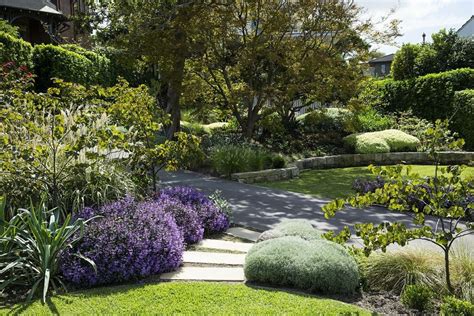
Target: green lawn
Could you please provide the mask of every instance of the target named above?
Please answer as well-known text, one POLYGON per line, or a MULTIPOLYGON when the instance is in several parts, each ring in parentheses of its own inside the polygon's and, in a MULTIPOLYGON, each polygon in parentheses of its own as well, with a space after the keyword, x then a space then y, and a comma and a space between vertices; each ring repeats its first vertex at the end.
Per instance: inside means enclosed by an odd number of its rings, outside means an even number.
MULTIPOLYGON (((346 197, 354 192, 352 189, 352 184, 357 178, 366 177, 372 177, 372 175, 367 169, 367 167, 353 167, 351 168, 340 168, 320 170, 313 170, 303 171, 299 178, 284 181, 259 183, 259 185, 267 187, 308 194, 321 198, 339 198, 346 197)), ((413 171, 423 176, 434 175, 434 166, 420 165, 412 165, 413 171)), ((468 167, 463 173, 463 177, 474 177, 474 167, 468 167)))
MULTIPOLYGON (((371 315, 368 311, 352 305, 329 299, 318 298, 307 295, 289 293, 282 291, 254 288, 240 284, 189 282, 171 282, 165 283, 142 285, 129 285, 100 288, 64 295, 57 295, 46 305, 36 302, 28 306, 17 305, 12 312, 33 315, 58 314, 62 315, 133 314, 170 314, 243 315, 283 314, 292 315, 314 315, 318 314, 331 315, 347 314, 354 315, 371 315)), ((2 309, 0 314, 7 314, 8 310, 2 309)))

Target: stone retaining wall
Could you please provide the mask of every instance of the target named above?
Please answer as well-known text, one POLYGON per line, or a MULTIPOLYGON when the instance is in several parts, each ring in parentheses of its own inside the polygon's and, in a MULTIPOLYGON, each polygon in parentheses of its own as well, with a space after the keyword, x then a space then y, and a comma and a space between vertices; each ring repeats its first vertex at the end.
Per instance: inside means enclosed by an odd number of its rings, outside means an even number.
MULTIPOLYGON (((300 170, 309 169, 316 169, 337 168, 359 166, 367 166, 371 164, 382 165, 389 165, 402 163, 413 164, 428 164, 433 163, 433 161, 426 152, 403 152, 401 153, 360 154, 355 154, 331 156, 309 158, 298 160, 295 163, 300 170)), ((440 152, 440 160, 442 164, 467 164, 474 161, 474 152, 440 152)))
POLYGON ((294 178, 299 176, 299 168, 295 166, 291 166, 287 168, 277 169, 270 169, 258 171, 241 173, 235 173, 231 175, 231 179, 239 182, 246 183, 251 183, 269 181, 273 181, 284 180, 294 178))
MULTIPOLYGON (((367 166, 371 164, 380 165, 390 165, 402 163, 413 164, 429 164, 433 163, 428 154, 423 152, 404 152, 402 153, 359 154, 340 155, 334 156, 316 157, 297 160, 294 165, 287 168, 277 169, 271 169, 253 172, 237 173, 231 175, 232 180, 244 183, 249 183, 284 180, 298 177, 300 170, 309 169, 316 169, 339 168, 361 166, 367 166)), ((442 164, 472 164, 474 161, 474 152, 440 152, 440 160, 442 164)))

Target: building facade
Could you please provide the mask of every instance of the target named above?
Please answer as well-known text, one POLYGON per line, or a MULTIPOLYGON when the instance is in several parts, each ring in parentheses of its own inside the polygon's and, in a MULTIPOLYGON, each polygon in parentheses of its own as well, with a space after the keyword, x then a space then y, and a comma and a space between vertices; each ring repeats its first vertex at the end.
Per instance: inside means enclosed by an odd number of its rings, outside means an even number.
POLYGON ((0 0, 0 18, 1 18, 18 27, 21 37, 32 44, 45 43, 60 43, 75 42, 81 36, 74 27, 74 25, 69 18, 79 11, 85 11, 84 0, 0 0))
POLYGON ((369 61, 370 73, 373 77, 384 77, 389 75, 390 73, 391 67, 392 61, 393 63, 394 54, 390 54, 385 56, 378 58, 373 59, 369 61))

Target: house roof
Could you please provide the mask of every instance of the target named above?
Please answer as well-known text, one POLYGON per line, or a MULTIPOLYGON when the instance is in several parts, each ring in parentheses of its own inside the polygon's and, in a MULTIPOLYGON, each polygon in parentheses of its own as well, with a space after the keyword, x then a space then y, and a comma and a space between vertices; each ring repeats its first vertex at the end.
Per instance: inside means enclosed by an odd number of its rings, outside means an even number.
POLYGON ((464 28, 473 20, 474 20, 474 16, 473 14, 470 18, 471 19, 469 19, 457 30, 457 34, 458 33, 464 28))
POLYGON ((3 7, 8 7, 27 10, 34 11, 42 13, 51 14, 62 15, 62 13, 56 10, 56 6, 47 0, 0 0, 0 7, 5 6, 3 7))
POLYGON ((390 54, 381 57, 370 60, 369 63, 383 63, 392 62, 394 57, 394 54, 390 54))

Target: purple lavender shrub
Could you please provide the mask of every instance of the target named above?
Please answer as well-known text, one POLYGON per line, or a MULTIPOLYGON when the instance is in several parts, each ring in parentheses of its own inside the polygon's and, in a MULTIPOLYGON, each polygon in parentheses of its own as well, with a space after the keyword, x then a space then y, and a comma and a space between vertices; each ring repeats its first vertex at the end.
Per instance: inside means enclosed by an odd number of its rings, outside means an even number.
POLYGON ((88 218, 95 215, 100 215, 101 217, 91 222, 85 229, 83 238, 61 258, 61 272, 66 280, 81 287, 121 282, 140 278, 173 270, 181 265, 184 246, 182 233, 178 227, 172 214, 163 211, 158 202, 146 202, 138 203, 131 198, 126 198, 106 205, 99 209, 85 208, 77 217, 88 218), (91 266, 74 255, 78 253, 96 262, 97 274, 91 266))
POLYGON ((191 207, 195 210, 200 217, 201 221, 206 233, 213 233, 222 232, 228 229, 230 225, 230 219, 228 214, 201 192, 194 188, 190 187, 181 187, 169 187, 160 191, 157 198, 159 200, 166 198, 174 198, 191 207))
POLYGON ((187 205, 183 203, 179 200, 175 198, 171 198, 170 196, 165 195, 160 198, 161 199, 154 201, 159 205, 159 209, 164 212, 172 215, 175 219, 177 225, 180 229, 183 235, 185 242, 189 244, 196 243, 202 240, 204 234, 204 230, 200 216, 195 209, 191 205, 187 205))

